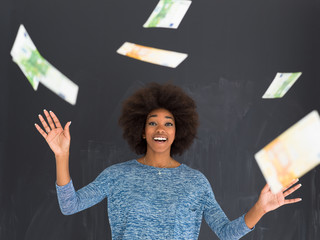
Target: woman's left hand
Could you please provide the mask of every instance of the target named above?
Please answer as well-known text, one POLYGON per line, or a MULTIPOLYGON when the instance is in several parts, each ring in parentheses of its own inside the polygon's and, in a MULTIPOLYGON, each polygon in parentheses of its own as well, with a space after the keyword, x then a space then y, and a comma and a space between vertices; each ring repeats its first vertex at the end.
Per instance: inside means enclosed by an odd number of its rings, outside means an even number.
POLYGON ((298 202, 302 200, 301 198, 287 199, 285 198, 294 192, 301 187, 301 184, 294 185, 300 180, 296 179, 286 188, 282 189, 283 190, 276 194, 272 193, 270 188, 268 184, 267 183, 261 192, 258 200, 254 206, 249 210, 245 216, 245 222, 248 227, 248 228, 252 229, 258 222, 262 217, 263 215, 284 205, 298 202))
POLYGON ((272 193, 268 184, 267 183, 263 189, 262 190, 259 199, 257 203, 264 211, 266 213, 276 209, 284 205, 298 202, 302 200, 301 198, 287 199, 285 198, 294 192, 302 186, 301 184, 298 184, 294 186, 292 185, 296 184, 299 180, 300 179, 295 179, 289 186, 278 193, 276 194, 272 193))

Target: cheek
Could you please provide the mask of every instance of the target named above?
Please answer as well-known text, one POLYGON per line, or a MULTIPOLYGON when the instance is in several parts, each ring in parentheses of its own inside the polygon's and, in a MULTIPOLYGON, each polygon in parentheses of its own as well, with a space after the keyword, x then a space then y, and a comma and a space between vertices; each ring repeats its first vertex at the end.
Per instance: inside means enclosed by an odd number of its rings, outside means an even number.
POLYGON ((173 130, 172 130, 171 134, 170 134, 174 141, 175 138, 175 136, 176 132, 175 129, 173 130))
POLYGON ((145 139, 151 140, 152 138, 153 133, 150 129, 146 129, 144 135, 145 133, 145 139))
POLYGON ((152 131, 151 130, 150 128, 146 128, 145 130, 145 134, 146 136, 150 135, 152 131))

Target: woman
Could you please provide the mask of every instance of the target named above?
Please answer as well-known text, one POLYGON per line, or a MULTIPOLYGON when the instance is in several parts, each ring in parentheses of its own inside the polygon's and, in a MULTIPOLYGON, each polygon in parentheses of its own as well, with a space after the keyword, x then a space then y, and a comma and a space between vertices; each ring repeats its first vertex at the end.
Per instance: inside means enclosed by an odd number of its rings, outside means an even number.
POLYGON ((56 185, 59 203, 62 213, 67 215, 75 213, 92 206, 105 198, 108 198, 108 210, 109 220, 112 232, 112 239, 116 240, 157 239, 198 239, 200 227, 203 216, 210 227, 220 239, 238 239, 250 232, 264 214, 283 205, 300 201, 302 199, 284 199, 298 189, 301 184, 292 187, 298 180, 294 181, 288 189, 276 195, 271 193, 268 184, 263 188, 258 201, 247 213, 232 221, 228 219, 215 199, 212 189, 207 179, 202 173, 176 161, 173 156, 177 154, 181 154, 191 145, 196 134, 198 119, 195 102, 178 87, 170 84, 161 85, 155 83, 142 88, 125 101, 119 121, 120 125, 123 129, 123 136, 128 142, 130 146, 141 158, 128 161, 108 167, 91 183, 75 192, 69 172, 70 121, 63 129, 55 113, 44 111, 48 124, 40 114, 39 118, 45 131, 36 124, 36 128, 45 139, 54 153, 56 158, 57 180, 56 185))

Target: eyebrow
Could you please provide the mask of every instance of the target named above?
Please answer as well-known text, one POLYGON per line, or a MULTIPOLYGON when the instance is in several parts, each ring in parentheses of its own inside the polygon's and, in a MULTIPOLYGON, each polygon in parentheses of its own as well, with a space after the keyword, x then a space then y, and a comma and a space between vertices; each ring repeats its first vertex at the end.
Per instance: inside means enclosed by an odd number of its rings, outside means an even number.
MULTIPOLYGON (((153 114, 155 115, 151 115, 146 118, 148 119, 152 117, 156 117, 159 115, 153 114)), ((173 119, 173 117, 167 116, 165 116, 165 118, 170 119, 174 120, 173 119)))

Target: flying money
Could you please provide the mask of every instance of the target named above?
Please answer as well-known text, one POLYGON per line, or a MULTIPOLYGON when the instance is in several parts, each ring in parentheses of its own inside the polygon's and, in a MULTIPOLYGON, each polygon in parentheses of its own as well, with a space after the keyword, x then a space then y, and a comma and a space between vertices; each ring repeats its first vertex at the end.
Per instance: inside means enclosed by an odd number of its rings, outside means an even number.
POLYGON ((169 28, 177 29, 179 25, 191 4, 192 2, 188 0, 160 0, 143 27, 148 28, 156 27, 169 28))
POLYGON ((10 53, 14 61, 20 68, 31 84, 35 90, 37 90, 39 82, 46 86, 48 88, 66 101, 73 105, 76 103, 77 96, 79 88, 77 85, 70 80, 53 66, 45 59, 41 56, 39 52, 36 48, 23 25, 20 25, 17 36, 13 45, 12 49, 10 53))
POLYGON ((164 50, 140 45, 128 42, 125 42, 117 51, 117 53, 133 58, 143 61, 168 67, 175 68, 188 56, 187 54, 164 50))
POLYGON ((289 186, 292 181, 302 176, 310 170, 317 166, 320 162, 320 118, 318 112, 314 110, 279 136, 257 153, 255 155, 256 160, 263 174, 273 193, 277 193, 289 186))
POLYGON ((23 25, 20 25, 16 39, 10 53, 13 59, 12 60, 17 63, 17 64, 27 78, 34 89, 37 90, 40 81, 39 76, 39 70, 42 71, 47 67, 43 65, 43 62, 38 62, 38 59, 40 59, 40 55, 34 44, 25 29, 23 25))
POLYGON ((300 76, 301 76, 302 72, 296 72, 294 73, 277 73, 275 78, 265 93, 262 97, 263 98, 280 98, 284 96, 285 94, 292 86, 300 76))

